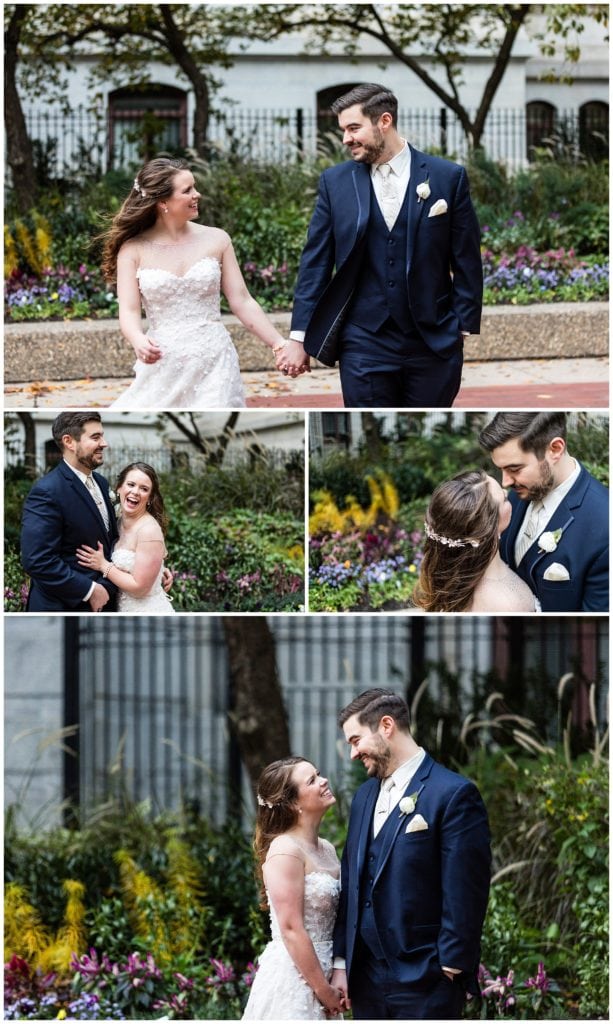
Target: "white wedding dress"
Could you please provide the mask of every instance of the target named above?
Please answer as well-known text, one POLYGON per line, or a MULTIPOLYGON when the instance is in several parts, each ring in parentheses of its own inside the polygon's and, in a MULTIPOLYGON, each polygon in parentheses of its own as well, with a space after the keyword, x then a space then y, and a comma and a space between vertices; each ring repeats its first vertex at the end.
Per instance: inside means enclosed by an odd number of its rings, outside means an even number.
MULTIPOLYGON (((122 614, 139 615, 170 615, 175 613, 170 600, 164 591, 161 582, 163 571, 163 563, 158 575, 149 593, 143 597, 135 597, 119 589, 118 594, 118 612, 122 614)), ((112 561, 118 568, 131 573, 135 562, 136 552, 130 549, 115 547, 112 553, 112 561)))
MULTIPOLYGON (((259 959, 259 966, 251 989, 243 1020, 282 1020, 299 1019, 310 1020, 327 1019, 324 1007, 317 999, 313 991, 300 975, 283 942, 272 903, 270 907, 271 939, 259 959)), ((329 979, 332 971, 332 935, 337 912, 340 893, 340 881, 325 871, 311 871, 305 875, 304 898, 304 923, 322 967, 325 976, 329 979)))
MULTIPOLYGON (((245 396, 241 380, 238 355, 228 332, 221 321, 220 306, 221 267, 216 257, 204 256, 194 262, 182 276, 160 266, 140 266, 136 273, 148 324, 148 334, 160 347, 163 355, 157 362, 146 364, 137 359, 134 368, 136 376, 131 386, 109 407, 116 410, 173 409, 205 410, 219 408, 241 408, 245 406, 245 396)), ((161 252, 159 262, 164 262, 161 252)))

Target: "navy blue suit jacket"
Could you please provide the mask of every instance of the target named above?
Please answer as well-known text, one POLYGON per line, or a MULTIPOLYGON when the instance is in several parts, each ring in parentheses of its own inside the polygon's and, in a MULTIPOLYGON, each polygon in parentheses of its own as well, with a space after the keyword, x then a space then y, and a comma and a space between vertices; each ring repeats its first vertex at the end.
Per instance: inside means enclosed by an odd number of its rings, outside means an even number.
POLYGON ((94 580, 105 586, 112 598, 105 608, 111 611, 118 589, 107 580, 103 580, 99 572, 81 567, 77 563, 76 548, 84 544, 96 548, 99 540, 103 543, 105 558, 110 559, 113 545, 118 535, 115 513, 110 501, 108 484, 105 478, 95 472, 94 476, 103 496, 109 515, 110 530, 107 534, 104 522, 95 502, 83 484, 65 462, 61 461, 58 466, 34 484, 25 501, 22 516, 21 549, 23 566, 32 578, 27 611, 91 611, 89 604, 84 604, 83 599, 94 580))
MULTIPOLYGON (((449 355, 456 350, 462 332, 479 333, 482 301, 483 279, 480 251, 480 230, 470 197, 466 171, 457 164, 424 154, 411 147, 406 268, 409 304, 415 325, 425 343, 439 356, 449 355), (448 210, 439 216, 428 217, 429 210, 438 199, 446 199, 448 210), (430 186, 430 197, 419 202, 415 187, 426 181, 430 186)), ((291 329, 305 331, 304 350, 326 364, 333 366, 338 356, 340 330, 355 287, 361 262, 361 245, 368 223, 372 193, 369 165, 351 161, 326 169, 320 178, 318 195, 302 257, 295 291, 291 329)))
MULTIPOLYGON (((476 978, 479 964, 481 932, 487 905, 490 874, 490 847, 487 814, 475 784, 438 764, 428 754, 403 795, 418 793, 414 815, 402 815, 397 807, 388 822, 384 848, 377 866, 372 892, 374 914, 380 942, 397 981, 426 988, 441 977, 442 966, 461 969, 460 983, 469 991, 477 993, 476 978), (406 827, 417 813, 428 823, 428 830, 406 833, 406 827)), ((345 957, 351 993, 351 971, 360 967, 354 960, 355 942, 359 931, 360 883, 380 781, 371 778, 358 789, 352 804, 347 840, 342 859, 342 886, 339 912, 334 934, 334 955, 345 957)))
POLYGON ((609 505, 607 489, 581 467, 580 476, 541 533, 563 530, 555 550, 549 553, 539 549, 537 537, 517 566, 515 560, 515 542, 527 508, 527 502, 519 498, 511 488, 509 495, 513 510, 510 524, 501 536, 500 547, 501 558, 524 580, 539 599, 543 611, 561 612, 574 611, 609 611, 609 505), (548 581, 543 578, 546 570, 554 561, 568 569, 570 580, 548 581))

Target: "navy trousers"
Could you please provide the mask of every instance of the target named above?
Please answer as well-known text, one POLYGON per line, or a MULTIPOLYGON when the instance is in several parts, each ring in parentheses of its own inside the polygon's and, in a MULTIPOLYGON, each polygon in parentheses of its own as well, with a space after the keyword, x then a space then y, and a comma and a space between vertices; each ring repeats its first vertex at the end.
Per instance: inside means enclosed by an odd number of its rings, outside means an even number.
POLYGON ((362 947, 358 962, 352 965, 349 991, 354 1019, 377 1020, 387 1019, 408 1020, 460 1020, 466 997, 464 990, 459 981, 451 981, 441 971, 441 978, 428 988, 416 988, 396 981, 385 960, 377 960, 362 947))
POLYGON ((392 320, 388 320, 377 332, 370 332, 364 327, 349 323, 345 326, 339 360, 341 384, 344 404, 346 408, 450 408, 460 388, 463 362, 463 342, 459 337, 457 349, 447 358, 437 357, 416 332, 403 333, 392 320))

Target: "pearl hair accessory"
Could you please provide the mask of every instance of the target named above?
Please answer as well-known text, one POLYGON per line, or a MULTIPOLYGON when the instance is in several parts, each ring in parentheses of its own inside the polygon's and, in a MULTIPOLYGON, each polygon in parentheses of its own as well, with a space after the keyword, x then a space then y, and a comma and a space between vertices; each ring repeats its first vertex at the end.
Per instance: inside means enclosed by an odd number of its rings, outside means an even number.
POLYGON ((259 806, 263 807, 265 806, 271 809, 276 805, 267 801, 263 800, 259 793, 257 795, 257 802, 259 806))
POLYGON ((140 185, 138 181, 138 177, 135 177, 133 187, 135 191, 137 191, 142 198, 146 198, 146 192, 140 185))
POLYGON ((479 545, 479 540, 463 539, 454 539, 439 535, 431 529, 427 521, 424 524, 426 534, 429 539, 450 547, 457 547, 455 548, 470 546, 476 549, 479 545))

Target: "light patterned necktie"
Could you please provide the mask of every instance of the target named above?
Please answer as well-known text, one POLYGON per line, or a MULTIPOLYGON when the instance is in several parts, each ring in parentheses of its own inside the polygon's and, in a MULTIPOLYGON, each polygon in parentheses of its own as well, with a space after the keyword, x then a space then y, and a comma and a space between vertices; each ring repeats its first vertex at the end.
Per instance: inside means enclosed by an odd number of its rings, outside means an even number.
POLYGON ((538 529, 540 513, 544 509, 544 505, 542 501, 533 501, 525 523, 524 529, 519 538, 516 545, 515 556, 517 566, 534 541, 535 538, 538 534, 538 529))
POLYGON ((394 180, 392 173, 392 169, 389 163, 385 163, 378 166, 377 170, 382 178, 382 183, 380 193, 380 204, 383 217, 389 230, 391 231, 397 218, 401 205, 401 201, 394 180))
POLYGON ((379 795, 376 806, 373 827, 373 833, 376 838, 378 833, 385 823, 390 813, 391 801, 391 793, 395 783, 391 776, 382 781, 379 795))
POLYGON ((86 476, 85 485, 92 497, 102 517, 107 531, 109 530, 109 515, 102 495, 91 474, 86 476))

